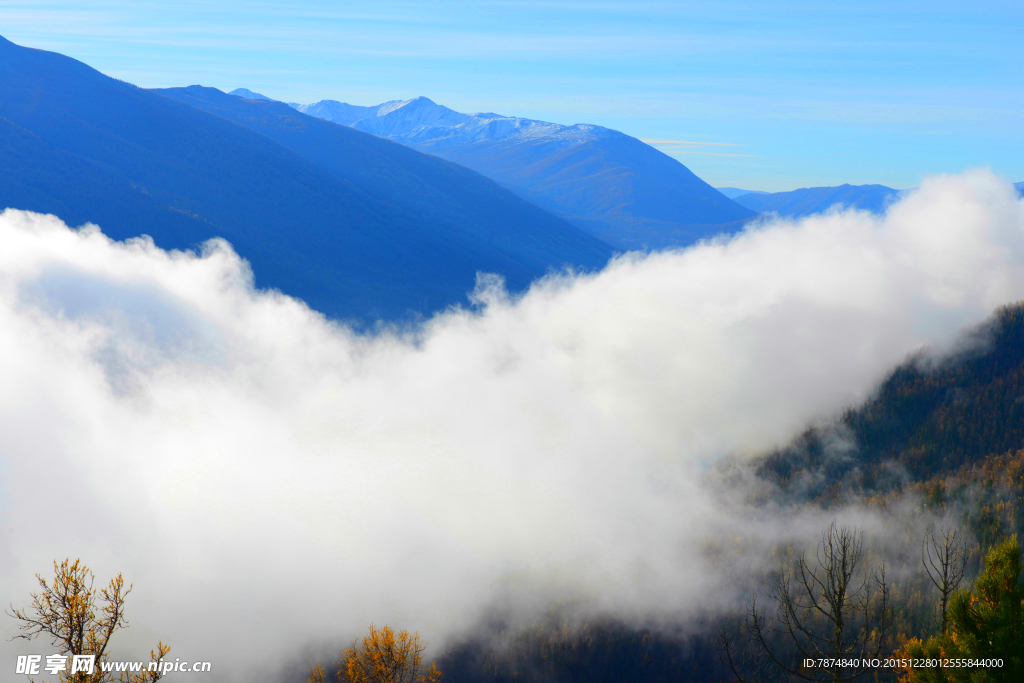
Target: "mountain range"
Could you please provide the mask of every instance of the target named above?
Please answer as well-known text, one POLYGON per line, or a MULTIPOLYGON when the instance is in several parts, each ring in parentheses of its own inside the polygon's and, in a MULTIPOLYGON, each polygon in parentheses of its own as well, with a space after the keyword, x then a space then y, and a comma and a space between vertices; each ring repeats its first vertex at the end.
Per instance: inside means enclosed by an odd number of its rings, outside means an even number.
MULTIPOLYGON (((791 191, 772 193, 760 191, 753 191, 730 187, 716 188, 722 193, 743 206, 762 213, 774 213, 786 217, 799 217, 823 212, 836 205, 881 213, 893 201, 897 198, 901 191, 878 184, 856 186, 845 184, 837 187, 823 187, 803 188, 791 191)), ((1024 193, 1024 182, 1019 182, 1014 184, 1018 192, 1024 193)))
POLYGON ((391 140, 465 166, 486 175, 526 199, 619 249, 659 248, 686 245, 721 232, 733 232, 759 213, 737 204, 713 188, 673 158, 635 138, 601 126, 585 124, 566 125, 491 113, 464 114, 437 104, 424 96, 409 100, 388 102, 373 106, 358 106, 331 100, 289 105, 301 112, 391 140))
POLYGON ((257 93, 245 88, 237 88, 228 94, 248 99, 262 100, 269 101, 273 101, 272 99, 264 95, 257 93))
POLYGON ((224 237, 252 264, 258 286, 282 289, 332 317, 370 321, 428 314, 465 300, 479 272, 499 273, 514 292, 555 268, 599 269, 616 250, 686 245, 706 236, 737 230, 760 211, 805 216, 838 203, 880 212, 898 191, 881 186, 807 188, 787 193, 739 192, 736 203, 695 176, 679 162, 636 139, 610 129, 583 124, 570 126, 494 114, 463 114, 421 98, 362 107, 327 100, 310 105, 285 104, 244 88, 230 94, 199 86, 148 91, 108 77, 64 55, 21 47, 0 37, 0 206, 55 214, 72 226, 94 221, 115 240, 149 234, 161 248, 190 249, 213 237, 224 237))
POLYGON ((465 300, 479 271, 502 274, 515 291, 547 272, 565 266, 600 268, 614 252, 610 246, 526 201, 470 169, 360 131, 322 121, 277 102, 240 98, 200 87, 154 92, 108 77, 78 61, 56 53, 21 47, 0 37, 0 206, 56 214, 71 226, 93 221, 115 240, 149 234, 160 247, 187 249, 213 237, 224 237, 252 264, 258 286, 282 289, 330 316, 368 321, 427 314, 465 300))
POLYGON ((734 200, 738 197, 747 194, 770 194, 766 192, 748 190, 732 187, 718 187, 717 190, 727 197, 734 200))
POLYGON ((874 213, 883 213, 888 204, 896 199, 901 191, 881 185, 866 185, 856 186, 846 184, 836 187, 821 187, 805 188, 784 192, 769 193, 756 191, 736 194, 732 197, 734 201, 758 213, 774 213, 782 216, 795 218, 823 212, 836 205, 870 211, 874 213))

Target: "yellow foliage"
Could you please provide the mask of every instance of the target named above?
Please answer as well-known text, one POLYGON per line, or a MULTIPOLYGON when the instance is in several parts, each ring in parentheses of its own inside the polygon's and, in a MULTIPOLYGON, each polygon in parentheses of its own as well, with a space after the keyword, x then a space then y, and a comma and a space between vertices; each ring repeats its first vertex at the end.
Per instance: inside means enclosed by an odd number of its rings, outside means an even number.
POLYGON ((372 625, 360 644, 358 639, 342 655, 339 665, 339 681, 346 683, 418 683, 436 680, 440 680, 440 674, 433 664, 430 671, 421 674, 422 656, 425 649, 418 634, 410 634, 406 630, 396 634, 392 628, 386 625, 379 629, 372 625))
MULTIPOLYGON (((418 633, 411 634, 407 631, 396 632, 386 625, 378 629, 371 624, 368 635, 361 640, 356 639, 351 647, 341 653, 337 675, 338 683, 442 683, 442 674, 432 662, 425 670, 423 664, 423 653, 426 648, 418 633)), ((322 665, 318 664, 311 671, 308 683, 326 683, 326 678, 322 665)))
POLYGON ((322 664, 318 664, 312 668, 308 679, 308 683, 326 683, 326 676, 322 664))
MULTIPOLYGON (((94 655, 95 663, 93 673, 61 671, 57 678, 63 683, 107 683, 113 681, 113 673, 101 671, 100 663, 107 661, 110 639, 117 630, 128 626, 124 613, 124 603, 133 586, 126 586, 122 575, 115 576, 105 588, 98 590, 93 587, 95 575, 79 558, 72 563, 68 557, 59 565, 54 561, 54 578, 51 583, 37 574, 36 578, 42 590, 31 594, 32 602, 30 609, 12 609, 8 614, 18 620, 21 633, 16 637, 30 640, 41 635, 50 639, 63 655, 94 655)), ((153 683, 163 677, 160 671, 144 671, 140 673, 122 672, 119 677, 120 683, 153 683)), ((161 642, 151 654, 152 661, 160 661, 171 649, 161 642)))

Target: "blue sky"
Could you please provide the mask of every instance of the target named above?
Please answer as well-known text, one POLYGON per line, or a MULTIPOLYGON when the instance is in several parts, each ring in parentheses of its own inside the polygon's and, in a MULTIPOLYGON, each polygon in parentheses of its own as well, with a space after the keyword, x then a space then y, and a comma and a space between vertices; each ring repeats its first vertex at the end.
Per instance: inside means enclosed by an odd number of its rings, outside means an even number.
POLYGON ((657 144, 713 184, 775 191, 811 185, 880 183, 899 188, 912 187, 925 175, 985 166, 1018 182, 1024 179, 1024 2, 724 2, 301 2, 15 2, 0 0, 0 34, 17 43, 66 53, 116 77, 147 87, 201 84, 228 90, 244 86, 281 100, 307 102, 330 98, 363 105, 423 95, 460 111, 489 111, 567 123, 589 122, 611 127, 643 139, 682 142, 657 144))

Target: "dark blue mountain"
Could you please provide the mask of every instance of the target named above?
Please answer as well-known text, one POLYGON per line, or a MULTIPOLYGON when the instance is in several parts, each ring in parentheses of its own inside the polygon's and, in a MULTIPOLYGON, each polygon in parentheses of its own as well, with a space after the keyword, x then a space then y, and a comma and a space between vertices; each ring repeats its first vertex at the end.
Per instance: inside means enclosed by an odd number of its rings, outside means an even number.
POLYGON ((822 212, 837 204, 846 207, 851 207, 876 213, 882 213, 887 205, 895 199, 900 191, 881 185, 868 185, 854 186, 846 184, 836 187, 803 188, 787 192, 767 193, 753 192, 735 197, 734 201, 752 210, 762 213, 776 213, 781 216, 792 217, 800 217, 822 212))
MULTIPOLYGON (((548 216, 548 230, 540 231, 526 221, 535 221, 543 213, 522 202, 518 202, 499 186, 467 168, 431 157, 404 146, 303 114, 281 102, 244 99, 210 88, 191 86, 186 88, 161 89, 152 91, 240 124, 258 132, 313 161, 369 196, 390 203, 400 202, 420 220, 449 226, 453 234, 497 246, 540 272, 550 265, 565 262, 564 253, 577 253, 597 241, 584 239, 575 231, 551 231, 552 219, 548 216), (494 224, 495 205, 518 204, 521 222, 508 221, 497 231, 494 224), (534 215, 525 215, 531 209, 534 215)), ((587 255, 589 264, 594 265, 607 258, 607 251, 592 252, 587 255)))
MULTIPOLYGON (((224 237, 253 265, 258 286, 278 288, 333 316, 366 320, 428 313, 464 300, 479 271, 503 273, 512 289, 521 289, 550 269, 570 264, 587 268, 601 267, 612 252, 609 246, 518 197, 476 172, 358 131, 326 123, 289 109, 287 118, 270 118, 260 132, 235 121, 239 112, 210 113, 180 101, 105 76, 76 60, 54 53, 20 47, 0 39, 0 206, 54 213, 73 226, 92 220, 116 240, 149 233, 162 248, 188 248, 214 236, 224 237), (302 143, 302 135, 312 136, 313 144, 302 143)), ((245 106, 284 106, 271 102, 229 98, 245 106)))
POLYGON ((523 197, 617 247, 631 249, 685 246, 723 232, 734 232, 757 213, 726 198, 676 160, 637 139, 616 131, 608 131, 599 136, 567 145, 557 140, 503 140, 472 145, 437 148, 419 144, 417 148, 470 167, 496 180, 523 197))
POLYGON ((1020 183, 1015 183, 1015 186, 1019 193, 1024 193, 1024 182, 1018 182, 1020 183))
POLYGON ((393 101, 368 108, 329 100, 307 105, 290 105, 301 111, 386 138, 457 163, 488 176, 523 197, 614 246, 625 249, 652 248, 686 245, 715 234, 735 230, 757 213, 731 201, 671 157, 637 139, 614 130, 587 124, 566 125, 489 113, 463 114, 421 97, 406 101, 393 101))

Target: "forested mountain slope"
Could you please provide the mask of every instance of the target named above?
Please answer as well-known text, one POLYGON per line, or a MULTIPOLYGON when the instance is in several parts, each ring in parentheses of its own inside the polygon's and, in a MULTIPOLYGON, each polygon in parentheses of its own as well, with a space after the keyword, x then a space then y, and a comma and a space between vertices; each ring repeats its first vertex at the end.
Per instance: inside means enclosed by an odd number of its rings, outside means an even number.
POLYGON ((1024 449, 1024 304, 1018 303, 999 309, 989 321, 972 333, 966 349, 938 361, 924 355, 911 359, 893 371, 866 404, 847 411, 834 425, 809 430, 792 445, 771 455, 760 470, 764 476, 785 486, 808 485, 811 497, 834 495, 849 485, 866 494, 890 493, 911 482, 928 480, 978 465, 988 457, 1024 449))
MULTIPOLYGON (((958 527, 968 539, 964 588, 984 568, 981 557, 1013 534, 1024 535, 1024 303, 1002 308, 971 334, 963 351, 938 361, 919 356, 894 369, 869 400, 847 411, 836 423, 809 430, 791 444, 753 463, 770 497, 754 494, 749 503, 773 516, 787 509, 795 515, 821 510, 823 519, 847 505, 889 519, 895 533, 922 533, 929 519, 958 527)), ((458 683, 502 683, 520 680, 567 682, 579 680, 653 682, 686 680, 708 683, 733 680, 721 660, 720 633, 737 643, 743 636, 743 613, 724 612, 650 629, 603 616, 577 621, 553 613, 515 632, 503 631, 499 622, 493 634, 483 631, 449 648, 440 661, 450 681, 458 683)), ((919 559, 921 535, 905 538, 909 549, 899 563, 889 565, 892 627, 881 656, 890 657, 907 638, 934 635, 938 628, 938 592, 924 573, 919 559)), ((745 660, 739 666, 753 680, 780 673, 771 663, 761 671, 745 660)), ((799 654, 778 637, 771 643, 783 661, 798 661, 799 654)), ((880 666, 870 679, 895 683, 901 673, 880 666)), ((780 570, 789 549, 777 548, 767 568, 780 570)), ((775 603, 762 595, 761 606, 772 610, 775 603)))

